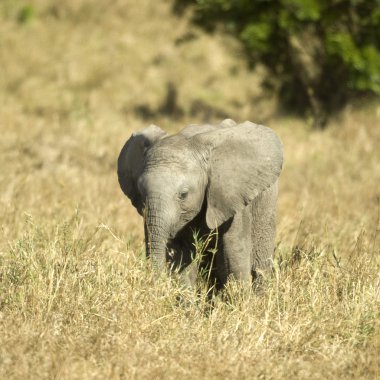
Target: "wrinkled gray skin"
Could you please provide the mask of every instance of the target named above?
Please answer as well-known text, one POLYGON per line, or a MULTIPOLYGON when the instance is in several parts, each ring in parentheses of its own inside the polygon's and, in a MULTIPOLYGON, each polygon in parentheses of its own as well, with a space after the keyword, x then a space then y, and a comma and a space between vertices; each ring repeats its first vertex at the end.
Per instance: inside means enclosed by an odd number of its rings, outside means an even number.
MULTIPOLYGON (((278 177, 281 171, 283 159, 281 142, 272 129, 249 122, 237 124, 228 118, 219 125, 189 125, 175 135, 169 136, 157 126, 152 125, 132 135, 121 151, 118 161, 118 175, 120 186, 144 219, 146 251, 156 269, 162 269, 169 263, 180 272, 184 282, 191 287, 195 282, 197 266, 192 260, 194 230, 200 230, 200 237, 209 234, 211 230, 217 229, 217 253, 213 262, 213 272, 218 285, 223 286, 229 277, 244 281, 250 281, 263 271, 271 267, 274 244, 278 177)), ((204 265, 209 264, 207 255, 204 259, 204 265)))

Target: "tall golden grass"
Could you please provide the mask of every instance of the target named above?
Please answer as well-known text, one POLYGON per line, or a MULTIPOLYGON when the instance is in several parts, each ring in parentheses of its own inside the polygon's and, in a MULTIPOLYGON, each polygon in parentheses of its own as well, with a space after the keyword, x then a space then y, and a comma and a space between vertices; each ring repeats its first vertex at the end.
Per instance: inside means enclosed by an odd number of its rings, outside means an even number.
POLYGON ((283 379, 377 379, 380 375, 380 266, 379 249, 380 145, 380 103, 375 101, 348 108, 334 119, 326 131, 311 131, 306 121, 274 112, 275 100, 260 90, 260 72, 248 72, 236 43, 221 36, 206 36, 189 24, 187 18, 178 19, 170 13, 170 3, 163 2, 67 0, 59 3, 43 0, 30 1, 28 10, 22 2, 5 0, 0 5, 0 211, 0 379, 232 378, 283 379), (182 290, 172 278, 155 279, 144 258, 142 221, 118 187, 115 169, 118 152, 131 132, 153 122, 172 132, 191 122, 218 121, 221 112, 239 121, 265 122, 277 131, 284 143, 286 160, 280 183, 278 230, 273 274, 262 293, 244 293, 232 282, 226 291, 230 297, 216 297, 210 309, 203 290, 198 295, 182 290), (160 111, 166 103, 168 83, 173 83, 179 96, 174 100, 181 113, 176 116, 160 111), (143 108, 155 115, 145 121, 137 110, 143 108), (187 301, 178 303, 178 295, 187 301))

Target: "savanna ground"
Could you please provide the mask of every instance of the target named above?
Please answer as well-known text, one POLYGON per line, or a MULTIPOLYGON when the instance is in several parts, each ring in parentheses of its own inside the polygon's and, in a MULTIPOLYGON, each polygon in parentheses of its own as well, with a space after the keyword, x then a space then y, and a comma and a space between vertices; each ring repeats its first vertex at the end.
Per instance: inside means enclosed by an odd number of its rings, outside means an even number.
POLYGON ((28 8, 20 1, 3 0, 0 5, 0 224, 0 379, 226 378, 295 379, 374 379, 380 377, 380 251, 379 247, 380 147, 380 102, 373 101, 346 108, 324 131, 312 131, 304 120, 279 112, 275 99, 259 88, 261 70, 247 72, 239 46, 223 36, 207 36, 170 12, 170 2, 134 1, 106 1, 68 0, 61 2, 33 0, 28 8), (118 187, 115 165, 119 150, 130 133, 153 122, 172 132, 189 123, 207 121, 216 122, 225 116, 264 123, 274 128, 284 142, 286 160, 280 184, 277 244, 274 273, 261 294, 240 293, 232 283, 228 301, 215 298, 212 310, 206 306, 205 295, 184 294, 188 302, 178 304, 177 298, 183 291, 170 279, 155 280, 144 258, 142 221, 118 187))

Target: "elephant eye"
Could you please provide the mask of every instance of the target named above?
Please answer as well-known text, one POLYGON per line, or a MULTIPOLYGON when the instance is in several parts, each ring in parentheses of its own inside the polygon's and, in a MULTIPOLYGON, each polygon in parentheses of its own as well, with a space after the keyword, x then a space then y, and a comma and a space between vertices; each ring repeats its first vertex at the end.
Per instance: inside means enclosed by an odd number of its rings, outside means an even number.
POLYGON ((188 190, 182 190, 179 194, 179 198, 182 200, 186 199, 186 198, 188 194, 188 190))

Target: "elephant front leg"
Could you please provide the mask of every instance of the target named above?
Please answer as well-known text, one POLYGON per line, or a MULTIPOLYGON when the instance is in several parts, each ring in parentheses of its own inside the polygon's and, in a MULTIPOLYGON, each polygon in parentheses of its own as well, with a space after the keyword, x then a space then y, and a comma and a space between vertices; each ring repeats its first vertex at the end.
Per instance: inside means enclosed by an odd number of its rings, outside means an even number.
POLYGON ((226 283, 230 277, 241 282, 251 284, 252 280, 251 271, 250 238, 250 220, 246 210, 244 208, 243 212, 238 213, 221 229, 222 249, 216 256, 218 272, 222 285, 226 283))
POLYGON ((272 267, 275 241, 276 227, 276 215, 277 189, 277 183, 276 183, 260 195, 252 204, 252 251, 251 255, 252 259, 252 274, 259 285, 263 278, 269 274, 272 267))
POLYGON ((192 262, 183 268, 181 270, 179 273, 179 277, 181 282, 185 287, 190 288, 195 288, 196 281, 198 270, 198 266, 196 262, 192 262))

